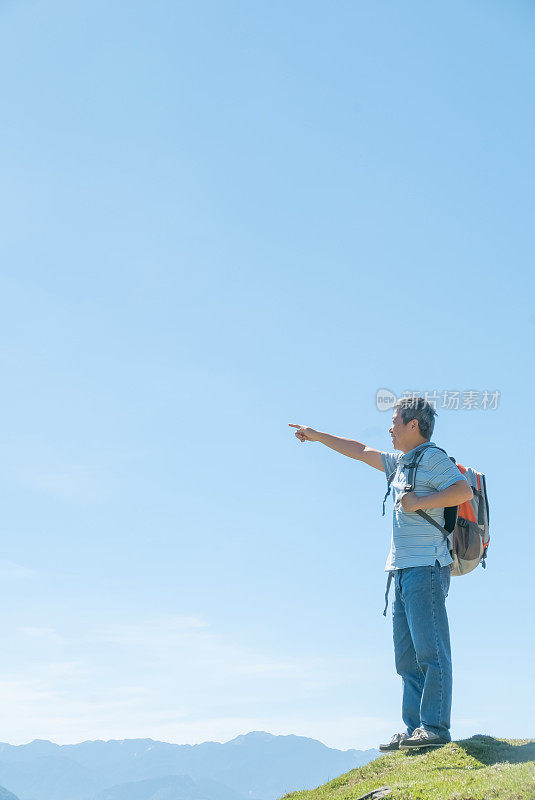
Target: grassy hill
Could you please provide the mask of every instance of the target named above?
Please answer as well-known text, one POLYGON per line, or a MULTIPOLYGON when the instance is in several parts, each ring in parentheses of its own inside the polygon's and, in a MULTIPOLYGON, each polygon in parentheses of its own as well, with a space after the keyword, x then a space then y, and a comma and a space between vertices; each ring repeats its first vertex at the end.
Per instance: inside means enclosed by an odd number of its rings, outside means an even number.
POLYGON ((401 751, 385 754, 367 765, 353 770, 313 790, 296 791, 284 795, 285 799, 300 800, 358 800, 365 797, 370 800, 381 797, 391 800, 535 800, 535 740, 509 740, 476 734, 469 739, 456 741, 435 750, 401 751), (373 792, 381 788, 385 789, 385 793, 373 792))

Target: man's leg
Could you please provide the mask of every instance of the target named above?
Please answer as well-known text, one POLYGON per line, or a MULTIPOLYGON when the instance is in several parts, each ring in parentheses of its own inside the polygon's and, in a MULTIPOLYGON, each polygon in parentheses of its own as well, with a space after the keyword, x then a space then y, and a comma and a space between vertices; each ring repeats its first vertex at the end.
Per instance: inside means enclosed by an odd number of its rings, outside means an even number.
POLYGON ((409 568, 409 575, 404 578, 403 595, 407 620, 416 653, 416 658, 424 677, 420 712, 421 726, 444 739, 451 741, 452 666, 448 620, 445 605, 445 599, 449 586, 449 568, 442 568, 437 560, 434 566, 409 568))
POLYGON ((408 570, 396 570, 395 575, 395 595, 393 603, 393 633, 396 671, 402 678, 403 693, 402 700, 402 719, 406 726, 409 736, 420 724, 420 707, 424 681, 424 675, 417 662, 416 655, 405 611, 403 596, 403 575, 408 570))

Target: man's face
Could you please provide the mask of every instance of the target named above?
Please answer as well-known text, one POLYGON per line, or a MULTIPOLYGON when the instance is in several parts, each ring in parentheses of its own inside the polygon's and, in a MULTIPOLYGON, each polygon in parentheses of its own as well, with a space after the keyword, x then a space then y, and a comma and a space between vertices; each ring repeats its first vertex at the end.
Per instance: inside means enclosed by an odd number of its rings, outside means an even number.
POLYGON ((408 435, 409 439, 412 435, 412 428, 411 421, 405 424, 403 423, 401 415, 397 408, 393 414, 392 425, 389 430, 392 438, 394 449, 400 450, 404 450, 408 435))

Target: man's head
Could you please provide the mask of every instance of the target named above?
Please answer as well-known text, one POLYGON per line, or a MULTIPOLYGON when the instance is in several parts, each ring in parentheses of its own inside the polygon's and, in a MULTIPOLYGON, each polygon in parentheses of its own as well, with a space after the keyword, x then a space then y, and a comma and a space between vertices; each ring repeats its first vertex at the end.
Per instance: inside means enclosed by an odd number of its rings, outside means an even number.
POLYGON ((405 397, 396 401, 393 408, 393 418, 392 425, 389 431, 392 437, 394 449, 400 450, 406 453, 421 444, 431 439, 434 427, 434 419, 437 413, 431 404, 421 397, 405 397))

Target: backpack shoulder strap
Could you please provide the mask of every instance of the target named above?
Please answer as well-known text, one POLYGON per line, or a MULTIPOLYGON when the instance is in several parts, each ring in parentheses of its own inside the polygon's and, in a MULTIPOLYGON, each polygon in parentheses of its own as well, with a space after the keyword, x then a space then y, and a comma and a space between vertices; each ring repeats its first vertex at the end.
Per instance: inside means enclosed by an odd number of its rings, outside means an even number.
POLYGON ((407 466, 409 470, 408 474, 408 478, 406 486, 406 491, 410 491, 414 490, 415 484, 415 478, 416 470, 423 457, 423 456, 430 446, 444 452, 446 452, 442 449, 433 444, 429 444, 421 450, 407 466))
POLYGON ((386 501, 390 493, 391 489, 391 484, 397 470, 397 466, 395 470, 388 476, 387 477, 387 491, 384 497, 383 501, 382 512, 382 516, 386 515, 385 514, 385 507, 386 501))
POLYGON ((448 537, 450 533, 434 519, 428 514, 424 510, 418 509, 415 513, 419 514, 422 517, 427 521, 432 524, 448 537))

